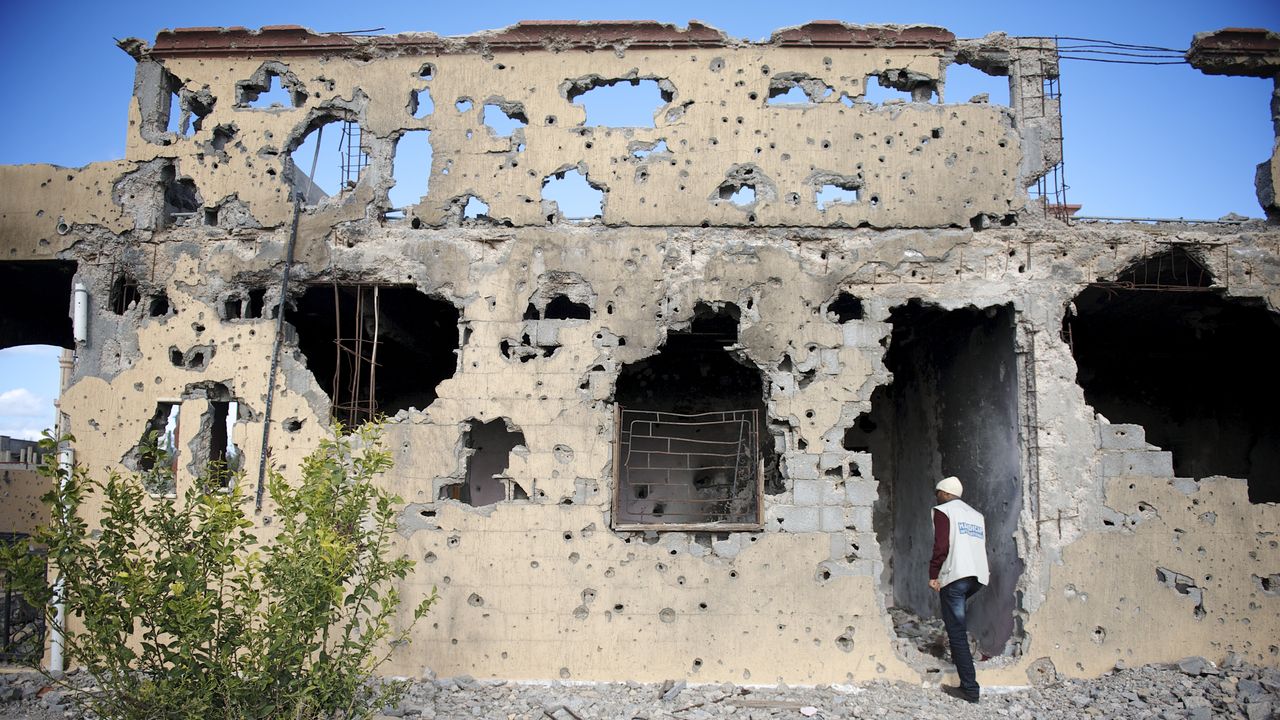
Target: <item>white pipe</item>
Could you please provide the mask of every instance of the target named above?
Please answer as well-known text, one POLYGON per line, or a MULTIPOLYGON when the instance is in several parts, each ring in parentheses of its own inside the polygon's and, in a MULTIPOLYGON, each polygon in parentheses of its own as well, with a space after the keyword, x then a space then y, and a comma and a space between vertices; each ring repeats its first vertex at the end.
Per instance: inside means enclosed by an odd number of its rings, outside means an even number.
MULTIPOLYGON (((54 585, 55 611, 55 621, 50 633, 50 653, 49 672, 52 677, 59 678, 63 675, 65 667, 65 657, 64 648, 65 642, 63 630, 66 621, 65 580, 60 571, 54 585)), ((60 484, 64 489, 74 463, 74 451, 65 443, 59 452, 60 484)))
POLYGON ((83 343, 87 341, 88 303, 88 289, 82 282, 77 282, 74 287, 73 314, 73 335, 76 343, 83 343))

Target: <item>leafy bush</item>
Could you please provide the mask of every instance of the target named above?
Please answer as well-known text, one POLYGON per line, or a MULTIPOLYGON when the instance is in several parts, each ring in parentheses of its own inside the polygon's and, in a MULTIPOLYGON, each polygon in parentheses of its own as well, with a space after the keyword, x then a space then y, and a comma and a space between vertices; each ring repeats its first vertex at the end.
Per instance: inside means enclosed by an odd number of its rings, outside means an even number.
MULTIPOLYGON (((401 599, 395 587, 414 565, 407 557, 389 558, 399 499, 373 485, 372 478, 392 465, 377 426, 367 425, 350 435, 327 440, 303 462, 301 482, 291 485, 273 470, 267 485, 276 508, 272 522, 256 537, 241 482, 224 486, 225 472, 214 467, 179 500, 148 495, 138 477, 110 473, 105 482, 90 478, 83 468, 60 469, 50 441, 42 473, 53 482, 51 524, 32 539, 46 549, 50 572, 63 580, 67 614, 66 653, 95 676, 101 691, 81 697, 86 709, 107 718, 361 718, 398 699, 402 686, 378 681, 373 674, 394 647, 407 641, 410 628, 391 627, 401 599), (101 506, 100 528, 91 531, 82 511, 91 504, 101 506)), ((6 551, 2 562, 34 603, 43 605, 51 626, 57 623, 54 592, 46 583, 43 560, 18 547, 6 551)), ((413 621, 422 617, 437 598, 435 591, 414 608, 413 621)))

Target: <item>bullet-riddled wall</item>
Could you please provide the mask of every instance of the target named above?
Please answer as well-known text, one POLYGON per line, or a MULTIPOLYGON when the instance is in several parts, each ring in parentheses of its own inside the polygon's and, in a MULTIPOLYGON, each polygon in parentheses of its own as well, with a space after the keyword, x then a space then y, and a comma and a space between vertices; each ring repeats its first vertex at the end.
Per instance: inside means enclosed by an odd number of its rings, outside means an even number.
MULTIPOLYGON (((403 590, 412 598, 439 587, 442 600, 397 655, 391 672, 491 677, 816 683, 917 678, 942 665, 916 633, 927 596, 928 489, 942 474, 963 473, 990 525, 999 581, 977 598, 989 682, 1019 684, 1051 663, 1063 674, 1096 674, 1114 665, 1236 652, 1258 663, 1278 663, 1274 465, 1257 459, 1214 473, 1212 450, 1194 449, 1196 476, 1175 478, 1179 450, 1149 446, 1135 420, 1099 416, 1087 398, 1133 408, 1105 355, 1077 352, 1072 329, 1104 310, 1139 324, 1152 307, 1075 301, 1098 287, 1155 294, 1181 283, 1169 323, 1186 323, 1185 303, 1244 305, 1262 349, 1273 348, 1280 283, 1273 225, 1069 225, 1026 190, 1062 159, 1057 100, 1043 91, 1058 70, 1052 42, 999 35, 960 41, 942 28, 816 24, 780 30, 767 43, 740 42, 697 23, 683 30, 651 23, 530 23, 468 37, 316 35, 300 28, 178 30, 121 45, 139 61, 126 159, 73 170, 40 166, 0 168, 1 267, 27 279, 8 288, 83 286, 90 308, 72 379, 62 401, 82 460, 92 467, 138 466, 137 444, 149 429, 173 435, 180 490, 205 459, 242 458, 252 485, 267 422, 272 456, 289 476, 335 418, 390 411, 385 436, 396 463, 382 480, 405 499, 398 544, 419 566, 403 590), (1010 79, 1011 107, 947 96, 946 71, 958 61, 1010 79), (600 205, 577 221, 547 197, 561 178, 580 177, 600 205), (641 111, 624 125, 592 120, 598 92, 636 93, 641 111), (432 152, 408 203, 391 201, 412 182, 400 150, 424 134, 432 152), (1129 277, 1156 257, 1182 269, 1152 283, 1129 277), (305 153, 320 136, 347 141, 341 159, 305 153), (311 162, 346 173, 326 191, 311 162), (869 102, 868 84, 900 91, 896 100, 869 102), (270 398, 271 356, 281 349, 270 398)), ((1200 313, 1200 330, 1145 349, 1154 364, 1185 343, 1238 343, 1200 313)), ((1236 384, 1275 398, 1275 381, 1251 364, 1236 384)), ((1275 426, 1245 415, 1242 428, 1275 446, 1275 426)), ((6 326, 6 344, 29 342, 36 329, 6 326)))

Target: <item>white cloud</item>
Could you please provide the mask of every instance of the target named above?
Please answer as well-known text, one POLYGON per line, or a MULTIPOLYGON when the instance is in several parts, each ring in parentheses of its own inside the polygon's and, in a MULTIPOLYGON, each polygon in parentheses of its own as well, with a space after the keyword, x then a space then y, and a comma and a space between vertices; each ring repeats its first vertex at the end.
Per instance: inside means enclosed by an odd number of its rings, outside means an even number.
POLYGON ((7 436, 13 438, 28 440, 37 440, 41 439, 44 428, 44 424, 39 421, 33 421, 17 423, 7 418, 0 418, 0 435, 7 436))
POLYGON ((57 359, 61 355, 62 348, 56 346, 40 345, 21 345, 0 350, 0 353, 16 356, 20 355, 42 357, 53 359, 57 359))
POLYGON ((35 417, 47 416, 52 414, 52 403, 24 388, 17 388, 0 393, 0 416, 35 417))

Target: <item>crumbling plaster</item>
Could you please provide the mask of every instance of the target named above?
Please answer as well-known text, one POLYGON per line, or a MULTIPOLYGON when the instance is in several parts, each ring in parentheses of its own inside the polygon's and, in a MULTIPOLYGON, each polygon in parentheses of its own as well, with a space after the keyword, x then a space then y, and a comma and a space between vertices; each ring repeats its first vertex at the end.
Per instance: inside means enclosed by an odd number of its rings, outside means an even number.
MULTIPOLYGON (((946 49, 777 47, 737 44, 712 49, 422 55, 285 59, 309 93, 303 109, 234 110, 234 83, 253 76, 264 59, 169 58, 164 68, 219 99, 195 137, 158 145, 131 131, 128 161, 82 169, 100 179, 86 185, 39 188, 52 168, 0 168, 19 190, 3 206, 3 259, 75 258, 94 305, 71 385, 62 398, 81 460, 95 470, 117 468, 160 401, 180 399, 193 383, 221 382, 242 405, 233 435, 255 483, 276 319, 223 319, 219 311, 229 294, 262 287, 269 311, 278 306, 290 211, 280 154, 322 105, 340 103, 366 126, 373 163, 355 190, 302 213, 290 297, 308 282, 408 284, 458 307, 463 331, 455 375, 439 384, 435 402, 390 418, 385 437, 396 463, 382 481, 405 499, 399 548, 421 563, 405 589, 410 598, 440 587, 442 598, 390 671, 486 677, 815 683, 918 678, 934 665, 893 633, 880 580, 884 560, 871 520, 878 489, 871 455, 842 448, 843 435, 890 377, 883 364, 891 310, 915 297, 944 308, 1013 306, 1018 357, 1023 500, 1015 538, 1020 558, 1018 633, 1009 655, 983 664, 986 683, 1024 683, 1032 661, 1046 656, 1065 674, 1097 674, 1113 664, 1235 651, 1258 663, 1280 662, 1258 638, 1280 636, 1276 599, 1250 584, 1280 569, 1274 506, 1247 504, 1241 479, 1174 480, 1159 458, 1134 465, 1116 452, 1160 456, 1159 449, 1110 447, 1105 423, 1085 402, 1061 320, 1080 289, 1170 245, 1191 248, 1228 293, 1280 306, 1280 233, 1261 221, 1235 226, 1061 224, 1025 206, 1026 152, 1009 110, 979 104, 844 106, 837 96, 882 66, 903 67, 936 78, 946 49), (762 372, 785 488, 763 498, 766 523, 758 533, 640 533, 611 531, 615 382, 621 367, 657 352, 669 331, 687 326, 699 301, 733 303, 741 310, 738 353, 762 372), (886 150, 882 209, 757 202, 753 229, 745 211, 706 202, 731 163, 754 162, 785 197, 818 166, 847 173, 857 163, 880 164, 849 136, 915 138, 936 124, 946 130, 919 151, 886 150), (677 102, 694 100, 681 117, 648 130, 574 129, 582 113, 555 90, 566 79, 633 70, 670 80, 677 102), (171 159, 208 205, 235 195, 254 223, 135 228, 125 208, 103 201, 123 180, 171 159), (505 470, 530 497, 476 508, 440 498, 440 489, 466 476, 463 430, 501 417, 525 438, 505 470), (436 160, 426 201, 409 210, 423 225, 382 219, 393 137, 411 127, 429 127, 436 160), (525 309, 552 279, 571 277, 590 290, 590 320, 543 320, 559 349, 524 361, 499 353, 500 343, 523 333, 525 309), (546 223, 536 190, 544 175, 580 163, 608 189, 603 223, 546 223), (838 100, 803 108, 768 106, 765 66, 827 78, 838 100), (504 166, 514 141, 489 136, 475 110, 492 96, 522 103, 529 120, 519 167, 504 166), (149 318, 141 302, 118 317, 104 307, 115 272, 122 270, 169 299, 171 313, 149 318), (448 201, 474 193, 510 225, 444 223, 448 201), (1204 617, 1195 617, 1186 597, 1156 579, 1157 566, 1206 581, 1204 617), (629 143, 660 139, 673 151, 637 186, 629 143), (823 311, 840 290, 861 299, 865 317, 839 325, 823 311), (216 170, 200 135, 229 122, 238 128, 216 170), (419 124, 406 113, 409 90, 430 83, 437 111, 419 124), (169 354, 199 346, 218 348, 201 368, 175 367, 169 354), (975 230, 969 220, 983 213, 1016 216, 1013 226, 975 230), (45 246, 50 204, 72 220, 45 246), (471 117, 454 112, 454 93, 473 98, 471 117), (947 167, 945 156, 972 146, 974 159, 947 167), (436 65, 430 82, 417 77, 427 60, 436 65), (1192 630, 1157 634, 1184 621, 1192 630)), ((285 339, 273 400, 270 458, 288 477, 328 426, 327 379, 314 378, 292 339, 285 339)), ((185 401, 179 448, 199 447, 204 399, 185 401)), ((180 458, 179 492, 193 479, 180 458)))

